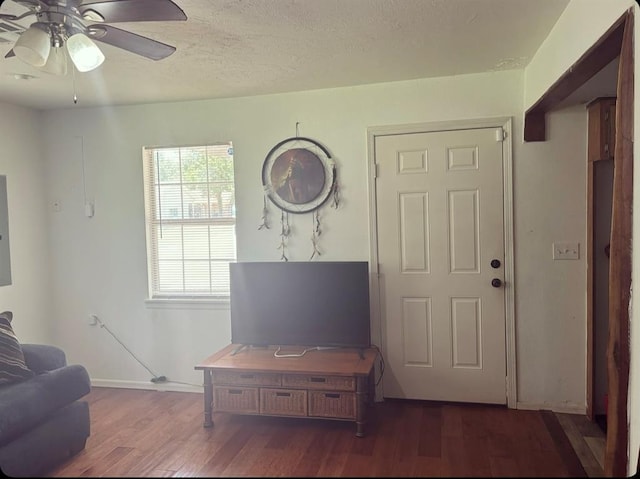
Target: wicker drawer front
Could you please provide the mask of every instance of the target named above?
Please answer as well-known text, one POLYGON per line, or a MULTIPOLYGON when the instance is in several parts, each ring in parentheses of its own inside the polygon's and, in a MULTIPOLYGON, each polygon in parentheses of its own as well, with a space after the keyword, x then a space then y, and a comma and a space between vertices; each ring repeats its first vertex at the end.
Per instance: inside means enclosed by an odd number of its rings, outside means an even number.
POLYGON ((259 413, 258 388, 228 387, 214 387, 214 400, 213 404, 214 410, 219 411, 251 413, 259 413))
POLYGON ((265 414, 303 416, 307 416, 307 391, 301 390, 267 389, 260 389, 260 413, 265 414))
POLYGON ((281 386, 281 375, 277 373, 259 373, 230 371, 213 371, 213 380, 214 384, 223 385, 221 384, 230 385, 261 386, 281 386))
POLYGON ((284 374, 282 380, 283 384, 281 385, 288 387, 296 387, 310 389, 334 390, 343 391, 355 391, 355 377, 349 377, 314 375, 290 374, 284 374))
POLYGON ((309 416, 356 419, 356 397, 355 393, 318 391, 309 391, 309 416))

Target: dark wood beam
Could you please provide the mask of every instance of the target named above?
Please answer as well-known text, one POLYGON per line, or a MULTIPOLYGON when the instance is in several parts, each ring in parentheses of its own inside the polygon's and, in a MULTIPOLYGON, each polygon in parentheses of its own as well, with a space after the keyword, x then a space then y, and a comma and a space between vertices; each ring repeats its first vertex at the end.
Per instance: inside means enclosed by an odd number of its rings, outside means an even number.
POLYGON ((545 93, 537 102, 526 111, 524 121, 524 141, 546 141, 545 117, 546 113, 554 109, 557 105, 585 83, 612 61, 619 56, 621 48, 623 35, 625 14, 586 52, 581 56, 579 60, 566 71, 545 93))
POLYGON ((532 111, 525 114, 524 129, 524 137, 525 141, 545 141, 546 137, 546 123, 545 112, 541 111, 540 112, 532 111))
POLYGON ((634 121, 633 110, 634 98, 633 10, 626 14, 618 75, 616 117, 616 138, 614 160, 613 203, 612 211, 609 282, 609 335, 607 351, 608 390, 607 439, 605 453, 605 476, 614 477, 626 477, 628 464, 628 390, 630 359, 629 328, 629 308, 631 292, 631 269, 633 178, 633 143, 634 121))

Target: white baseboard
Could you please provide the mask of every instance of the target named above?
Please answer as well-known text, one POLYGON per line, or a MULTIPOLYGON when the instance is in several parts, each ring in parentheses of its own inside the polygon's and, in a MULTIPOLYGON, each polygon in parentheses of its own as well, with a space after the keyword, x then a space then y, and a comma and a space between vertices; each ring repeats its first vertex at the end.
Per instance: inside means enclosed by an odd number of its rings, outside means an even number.
POLYGON ((203 393, 203 386, 190 385, 179 383, 173 383, 169 381, 162 383, 156 383, 140 381, 113 380, 105 379, 98 379, 92 378, 91 383, 92 387, 124 388, 125 389, 137 389, 163 391, 203 393))
POLYGON ((586 415, 586 406, 583 406, 575 404, 561 404, 543 403, 539 403, 517 402, 516 409, 529 410, 550 410, 554 412, 561 413, 575 414, 586 415))

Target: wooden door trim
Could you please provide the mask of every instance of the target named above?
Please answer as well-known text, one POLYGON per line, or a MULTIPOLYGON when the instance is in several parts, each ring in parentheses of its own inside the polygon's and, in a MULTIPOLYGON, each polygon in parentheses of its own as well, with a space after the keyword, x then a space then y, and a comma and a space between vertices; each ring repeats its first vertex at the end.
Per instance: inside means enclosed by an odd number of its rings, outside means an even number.
POLYGON ((593 404, 595 377, 594 358, 595 352, 594 319, 594 220, 594 165, 592 161, 587 161, 587 225, 586 252, 587 296, 586 313, 587 339, 586 343, 587 347, 586 356, 587 367, 586 386, 586 415, 590 420, 594 421, 594 408, 593 404))
MULTIPOLYGON (((503 220, 504 224, 505 324, 506 378, 506 390, 507 406, 513 409, 517 407, 516 344, 515 321, 515 290, 513 217, 512 122, 512 117, 497 117, 466 120, 380 126, 369 127, 367 131, 368 181, 369 203, 370 253, 372 324, 372 341, 380 345, 383 352, 387 351, 384 340, 380 291, 381 281, 379 270, 377 227, 375 140, 377 136, 483 128, 503 128, 504 138, 502 142, 503 162, 503 220)), ((376 390, 376 398, 382 398, 381 383, 376 390)))
POLYGON ((552 110, 562 101, 591 78, 620 54, 625 19, 627 14, 625 13, 591 47, 544 93, 540 99, 525 112, 524 119, 524 142, 546 141, 546 113, 552 110))
POLYGON ((608 390, 607 435, 604 472, 606 476, 622 477, 627 475, 629 458, 628 451, 628 390, 630 361, 629 310, 631 295, 632 252, 631 247, 633 238, 632 230, 633 176, 634 93, 633 10, 629 9, 625 15, 617 84, 616 133, 610 255, 609 320, 609 338, 607 350, 608 390))
MULTIPOLYGON (((591 137, 602 136, 600 116, 590 111, 588 115, 587 181, 587 221, 586 254, 587 296, 586 312, 587 330, 587 343, 586 410, 586 416, 594 422, 596 415, 594 409, 596 374, 595 369, 596 360, 595 355, 596 342, 595 325, 595 318, 594 314, 596 303, 595 295, 596 291, 595 262, 595 253, 594 248, 596 231, 594 217, 596 209, 595 173, 596 163, 602 161, 612 161, 612 157, 606 158, 601 156, 600 140, 595 147, 591 137)), ((611 100, 615 102, 616 97, 600 97, 587 104, 587 111, 591 105, 597 102, 611 100)))

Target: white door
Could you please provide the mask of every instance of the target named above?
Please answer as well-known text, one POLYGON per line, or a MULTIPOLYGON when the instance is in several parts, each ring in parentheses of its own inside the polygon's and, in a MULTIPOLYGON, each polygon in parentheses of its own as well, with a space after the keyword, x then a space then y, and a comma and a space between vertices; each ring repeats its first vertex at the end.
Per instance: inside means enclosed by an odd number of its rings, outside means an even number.
POLYGON ((473 129, 379 136, 375 137, 377 234, 383 344, 386 366, 383 378, 383 397, 415 399, 506 404, 505 304, 504 298, 503 169, 502 143, 496 137, 496 128, 473 129))

